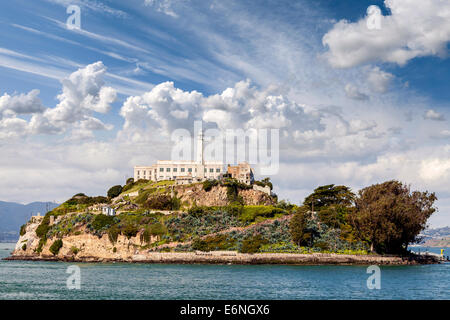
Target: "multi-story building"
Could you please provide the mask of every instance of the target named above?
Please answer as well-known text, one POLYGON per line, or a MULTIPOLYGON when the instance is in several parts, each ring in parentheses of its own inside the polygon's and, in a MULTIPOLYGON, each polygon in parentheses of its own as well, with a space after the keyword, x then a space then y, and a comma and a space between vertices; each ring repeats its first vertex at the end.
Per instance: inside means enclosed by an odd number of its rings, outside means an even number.
POLYGON ((185 184, 203 181, 207 179, 211 180, 221 178, 223 174, 227 173, 239 181, 251 185, 254 181, 254 175, 253 170, 247 162, 240 163, 236 166, 232 166, 228 165, 227 171, 224 170, 224 163, 219 161, 205 161, 203 155, 203 135, 200 133, 198 140, 197 157, 197 161, 177 160, 159 160, 154 164, 150 166, 134 166, 134 181, 142 179, 154 181, 174 180, 179 184, 185 184))
POLYGON ((249 184, 253 184, 254 180, 254 174, 253 170, 250 165, 246 162, 242 162, 244 163, 240 163, 236 166, 232 166, 228 165, 227 172, 227 173, 231 175, 232 178, 236 179, 242 183, 249 184))
POLYGON ((201 133, 198 138, 197 161, 175 160, 159 160, 156 164, 149 166, 134 166, 134 180, 144 179, 154 181, 171 180, 175 180, 181 184, 193 182, 203 181, 206 179, 218 179, 224 171, 224 163, 217 161, 205 161, 203 154, 203 134, 201 133))
POLYGON ((157 163, 151 166, 134 166, 134 177, 135 181, 142 179, 156 181, 181 179, 190 177, 194 181, 202 181, 206 179, 218 179, 223 172, 224 166, 222 162, 214 162, 208 161, 201 163, 194 161, 182 161, 160 160, 157 163))

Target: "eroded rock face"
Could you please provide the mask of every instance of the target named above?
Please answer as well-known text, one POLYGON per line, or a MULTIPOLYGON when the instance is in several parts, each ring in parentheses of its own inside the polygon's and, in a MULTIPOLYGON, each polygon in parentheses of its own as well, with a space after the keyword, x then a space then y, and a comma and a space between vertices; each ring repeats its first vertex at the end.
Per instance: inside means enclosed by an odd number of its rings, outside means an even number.
POLYGON ((250 189, 248 190, 241 190, 239 191, 239 195, 243 197, 245 205, 273 205, 275 204, 275 200, 271 197, 265 193, 257 190, 250 189))
MULTIPOLYGON (((87 260, 94 257, 99 260, 131 260, 133 256, 142 252, 142 248, 145 244, 140 241, 140 233, 129 239, 123 235, 119 235, 116 243, 111 242, 107 234, 104 234, 100 239, 99 237, 88 233, 84 230, 79 235, 69 235, 62 238, 63 246, 55 257, 50 251, 50 247, 57 238, 49 238, 46 243, 42 248, 41 254, 35 252, 38 247, 40 239, 36 236, 36 230, 43 219, 32 219, 26 226, 26 233, 19 238, 12 256, 26 256, 38 258, 53 257, 63 259, 87 260), (21 247, 26 243, 26 251, 21 247)), ((151 237, 150 243, 156 242, 158 237, 151 237)))
POLYGON ((38 237, 35 232, 37 228, 40 224, 43 218, 44 217, 32 217, 26 225, 25 230, 26 231, 24 235, 21 235, 15 247, 14 253, 15 251, 19 254, 32 254, 34 249, 37 247, 40 239, 38 237), (26 250, 23 250, 24 245, 26 246, 26 250))
MULTIPOLYGON (((203 184, 196 184, 188 187, 184 186, 174 187, 178 198, 187 203, 191 206, 195 202, 197 206, 225 206, 229 204, 227 196, 227 188, 224 186, 214 186, 210 191, 206 192, 203 188, 203 184)), ((245 205, 271 205, 275 204, 274 199, 265 193, 257 190, 250 189, 248 190, 239 190, 239 196, 242 196, 245 205)))

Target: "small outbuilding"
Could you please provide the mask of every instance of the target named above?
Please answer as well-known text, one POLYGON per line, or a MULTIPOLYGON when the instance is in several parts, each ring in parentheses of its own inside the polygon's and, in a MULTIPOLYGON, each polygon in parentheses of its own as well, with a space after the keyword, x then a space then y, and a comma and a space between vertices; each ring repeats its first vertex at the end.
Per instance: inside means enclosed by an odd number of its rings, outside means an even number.
POLYGON ((108 206, 104 206, 103 208, 102 206, 102 212, 104 215, 111 216, 115 216, 116 214, 116 213, 115 209, 108 206))

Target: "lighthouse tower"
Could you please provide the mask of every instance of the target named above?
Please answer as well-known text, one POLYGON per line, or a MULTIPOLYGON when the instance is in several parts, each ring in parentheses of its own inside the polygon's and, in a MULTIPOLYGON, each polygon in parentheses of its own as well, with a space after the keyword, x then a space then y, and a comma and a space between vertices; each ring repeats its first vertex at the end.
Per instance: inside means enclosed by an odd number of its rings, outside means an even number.
POLYGON ((205 170, 204 151, 204 146, 203 144, 204 140, 204 136, 202 131, 199 132, 197 143, 197 164, 198 162, 197 169, 197 173, 196 175, 198 179, 204 180, 205 178, 205 170))

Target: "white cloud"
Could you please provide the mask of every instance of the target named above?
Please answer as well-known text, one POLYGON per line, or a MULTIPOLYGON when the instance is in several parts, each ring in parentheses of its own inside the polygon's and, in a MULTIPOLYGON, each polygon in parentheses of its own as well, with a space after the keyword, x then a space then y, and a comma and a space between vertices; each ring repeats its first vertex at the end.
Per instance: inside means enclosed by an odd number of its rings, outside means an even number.
POLYGON ((317 157, 345 158, 369 156, 390 147, 391 141, 395 135, 388 123, 380 127, 374 119, 361 119, 355 116, 344 116, 341 110, 331 107, 327 108, 310 106, 297 103, 280 94, 278 89, 271 87, 264 89, 259 89, 251 85, 250 81, 242 81, 218 94, 207 96, 195 91, 188 92, 175 88, 171 82, 159 84, 150 91, 140 96, 129 97, 123 105, 120 112, 125 121, 123 129, 119 133, 120 141, 131 141, 135 143, 154 143, 167 139, 175 129, 182 128, 191 131, 195 120, 203 120, 205 128, 217 128, 221 130, 234 129, 279 129, 281 147, 286 158, 292 161, 317 157))
POLYGON ((450 130, 442 130, 439 135, 440 138, 450 138, 450 130))
POLYGON ((145 133, 156 130, 165 136, 169 136, 173 130, 180 128, 191 129, 195 120, 204 120, 207 126, 212 126, 223 130, 241 128, 245 130, 253 128, 272 128, 281 129, 289 135, 289 130, 316 130, 322 127, 318 114, 308 111, 302 106, 291 101, 281 95, 273 95, 273 87, 266 90, 259 90, 248 81, 240 81, 233 88, 228 88, 221 93, 206 97, 197 91, 188 92, 175 88, 173 82, 168 82, 157 85, 150 91, 140 96, 129 97, 123 105, 120 112, 125 121, 121 135, 138 138, 151 137, 145 133))
POLYGON ((41 101, 38 97, 40 91, 36 89, 26 94, 22 94, 16 95, 11 96, 6 93, 0 97, 0 120, 2 113, 8 110, 20 115, 28 114, 39 113, 43 112, 44 108, 41 101))
POLYGON ((382 71, 379 67, 374 67, 369 71, 368 78, 368 82, 370 85, 373 91, 380 93, 384 93, 388 91, 388 88, 391 82, 394 77, 392 74, 382 71))
POLYGON ((144 3, 147 6, 151 6, 155 7, 157 11, 165 14, 174 18, 178 18, 178 14, 174 12, 173 5, 173 0, 145 0, 144 3))
POLYGON ((432 109, 428 109, 424 114, 424 119, 432 120, 437 121, 445 121, 445 116, 442 114, 432 109))
POLYGON ((353 23, 343 20, 336 23, 330 31, 324 35, 322 42, 330 50, 324 55, 333 67, 346 68, 362 64, 374 62, 389 62, 403 65, 415 57, 430 56, 444 56, 447 52, 447 44, 450 40, 450 2, 441 0, 385 0, 385 6, 392 14, 388 16, 380 16, 381 29, 369 29, 367 25, 367 17, 357 22, 353 23))
POLYGON ((347 84, 345 87, 345 92, 347 97, 351 99, 357 100, 361 100, 361 101, 370 99, 369 98, 368 95, 364 94, 365 93, 360 92, 358 88, 351 84, 347 84))
POLYGON ((92 112, 107 113, 110 109, 110 104, 114 102, 116 98, 116 91, 110 87, 104 86, 103 78, 106 72, 106 69, 102 62, 97 62, 78 70, 62 81, 62 93, 57 97, 60 102, 55 108, 50 108, 45 111, 42 116, 34 116, 32 120, 33 122, 33 131, 36 133, 41 133, 64 132, 70 124, 81 122, 79 127, 92 131, 92 130, 82 123, 95 121, 96 125, 95 130, 102 129, 106 129, 99 119, 95 119, 91 117, 92 112))
POLYGON ((0 141, 3 140, 20 137, 26 135, 28 131, 27 123, 25 120, 18 118, 12 117, 14 118, 8 118, 0 120, 0 141))
POLYGON ((68 78, 62 80, 62 93, 57 96, 59 103, 53 108, 44 108, 38 96, 39 90, 32 90, 28 94, 12 95, 4 94, 0 99, 0 115, 4 115, 0 120, 0 138, 4 138, 34 134, 47 134, 64 133, 73 129, 80 136, 92 136, 92 130, 112 130, 111 125, 106 125, 97 118, 93 117, 93 113, 107 113, 110 109, 110 105, 116 100, 116 93, 114 89, 104 86, 103 78, 107 70, 101 62, 96 62, 71 74, 68 78), (29 122, 16 116, 26 114, 32 115, 29 122))

